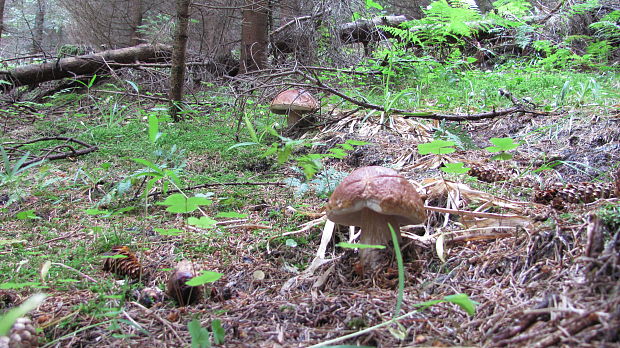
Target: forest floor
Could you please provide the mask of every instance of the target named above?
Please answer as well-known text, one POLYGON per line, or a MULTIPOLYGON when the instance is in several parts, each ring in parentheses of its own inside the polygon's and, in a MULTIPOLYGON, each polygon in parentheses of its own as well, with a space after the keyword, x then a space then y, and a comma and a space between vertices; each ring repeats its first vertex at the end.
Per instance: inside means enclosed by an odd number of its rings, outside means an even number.
MULTIPOLYGON (((300 185, 278 185, 286 178, 303 179, 298 172, 261 156, 261 151, 242 148, 227 150, 236 140, 238 116, 220 117, 221 108, 193 114, 178 124, 160 122, 160 131, 166 134, 158 147, 148 141, 145 113, 114 111, 125 102, 146 111, 155 106, 131 98, 114 104, 101 95, 99 105, 87 97, 54 106, 20 108, 5 103, 1 137, 7 150, 18 142, 44 137, 71 136, 98 147, 94 152, 73 158, 49 161, 7 179, 0 195, 0 310, 12 308, 39 291, 48 295, 43 304, 29 314, 42 333, 41 344, 50 347, 179 347, 191 345, 188 322, 196 318, 209 331, 218 319, 225 331, 223 347, 308 347, 391 320, 397 300, 397 273, 395 263, 380 276, 361 275, 357 270, 358 251, 336 247, 336 243, 349 240, 349 228, 338 226, 321 265, 313 265, 323 232, 326 197, 317 179, 300 195, 300 185), (174 167, 187 187, 206 183, 213 186, 185 190, 186 195, 204 194, 215 202, 202 209, 219 224, 205 229, 186 224, 186 217, 200 214, 176 214, 155 203, 163 197, 141 198, 145 187, 137 173, 145 169, 133 158, 140 158, 174 167), (145 287, 163 288, 177 260, 191 260, 197 269, 223 273, 222 278, 205 287, 202 300, 180 308, 169 298, 151 304, 141 294, 145 287), (135 280, 104 271, 105 255, 118 245, 128 245, 139 261, 143 276, 135 280), (134 183, 122 196, 123 181, 133 175, 134 183), (227 185, 245 182, 264 183, 256 185, 227 185), (105 100, 106 114, 99 113, 105 100)), ((430 213, 425 225, 402 228, 411 253, 404 261, 405 285, 401 314, 412 313, 397 323, 379 328, 336 344, 388 347, 423 346, 569 346, 592 347, 620 345, 620 207, 613 185, 620 162, 620 104, 614 103, 558 107, 548 112, 518 114, 477 121, 451 123, 356 112, 304 136, 322 144, 292 154, 320 153, 352 139, 370 143, 356 148, 343 159, 328 159, 324 164, 336 176, 366 165, 392 166, 417 185, 428 205, 470 211, 471 215, 430 213), (520 143, 508 161, 490 161, 492 154, 484 150, 491 138, 511 137, 520 143), (438 138, 461 141, 458 151, 445 156, 419 155, 417 145, 438 138), (463 292, 479 304, 473 317, 454 304, 442 303, 420 310, 419 304, 463 292), (478 178, 439 172, 439 163, 459 161, 479 170, 478 178), (548 200, 531 197, 550 191, 554 183, 575 185, 548 200), (602 199, 590 199, 593 193, 579 182, 591 182, 612 192, 602 199)), ((40 142, 26 148, 39 153, 50 143, 40 142)), ((611 89, 620 89, 617 79, 611 89)), ((161 180, 153 188, 161 190, 161 180)))

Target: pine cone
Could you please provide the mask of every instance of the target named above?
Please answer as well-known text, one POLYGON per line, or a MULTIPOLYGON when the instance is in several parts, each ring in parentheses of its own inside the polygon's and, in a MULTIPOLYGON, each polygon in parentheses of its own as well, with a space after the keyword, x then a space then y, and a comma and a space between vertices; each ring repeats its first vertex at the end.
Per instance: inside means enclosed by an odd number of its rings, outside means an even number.
POLYGON ((516 174, 507 170, 499 169, 488 166, 478 165, 472 165, 471 169, 469 170, 468 175, 475 177, 479 180, 485 182, 491 183, 499 181, 506 181, 511 179, 516 174))
POLYGON ((556 184, 548 189, 535 191, 533 199, 535 203, 550 204, 556 208, 562 208, 565 203, 589 203, 597 200, 616 196, 613 183, 600 183, 582 182, 582 183, 562 185, 560 184, 556 184))
POLYGON ((0 348, 23 348, 38 347, 38 336, 34 327, 30 319, 22 317, 16 320, 11 329, 8 336, 0 336, 0 348))
POLYGON ((531 178, 523 177, 518 177, 518 173, 513 170, 500 168, 496 168, 488 166, 473 164, 471 168, 468 173, 468 175, 475 177, 479 180, 485 182, 492 183, 500 181, 509 181, 513 185, 525 187, 531 187, 536 185, 532 182, 531 178))
POLYGON ((129 247, 125 246, 116 246, 111 250, 113 251, 103 254, 107 256, 111 256, 122 255, 122 258, 117 258, 109 257, 104 259, 103 270, 111 272, 121 276, 127 276, 134 279, 139 279, 142 274, 142 267, 135 254, 130 251, 129 247))
POLYGON ((166 291, 167 295, 174 299, 180 306, 184 306, 192 304, 199 300, 202 296, 203 290, 203 286, 189 286, 184 283, 196 276, 194 265, 188 261, 180 261, 171 273, 167 283, 167 289, 166 291))

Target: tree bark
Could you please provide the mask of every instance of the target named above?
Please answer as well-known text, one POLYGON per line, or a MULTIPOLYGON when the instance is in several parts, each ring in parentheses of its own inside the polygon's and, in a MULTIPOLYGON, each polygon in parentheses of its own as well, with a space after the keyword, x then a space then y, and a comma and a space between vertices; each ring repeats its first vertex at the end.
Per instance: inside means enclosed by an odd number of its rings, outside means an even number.
POLYGON ((43 48, 42 46, 43 42, 44 28, 45 17, 46 7, 46 0, 37 0, 37 11, 35 17, 34 29, 32 35, 32 48, 31 52, 36 53, 43 52, 43 48))
POLYGON ((159 45, 142 45, 114 50, 104 51, 99 53, 65 58, 52 62, 22 66, 9 71, 0 72, 0 78, 8 81, 11 85, 2 85, 2 89, 6 90, 20 86, 34 84, 69 77, 74 77, 85 74, 93 74, 108 70, 117 66, 114 64, 130 64, 139 61, 157 61, 165 57, 169 57, 172 50, 170 46, 158 44, 159 45))
POLYGON ((0 41, 1 39, 2 34, 4 27, 4 16, 5 0, 0 0, 0 41))
POLYGON ((170 106, 169 111, 174 121, 179 121, 178 110, 179 112, 182 100, 184 79, 185 75, 185 63, 187 39, 187 31, 189 19, 189 10, 190 0, 177 0, 176 5, 176 25, 174 37, 174 42, 171 73, 170 80, 170 106))
POLYGON ((145 43, 141 36, 139 29, 142 24, 143 16, 143 11, 142 0, 130 0, 129 4, 130 8, 131 33, 130 40, 132 46, 139 45, 137 44, 145 43))
POLYGON ((240 72, 243 73, 263 69, 267 67, 267 56, 269 12, 268 0, 245 0, 246 4, 243 11, 243 18, 241 34, 241 49, 240 72))

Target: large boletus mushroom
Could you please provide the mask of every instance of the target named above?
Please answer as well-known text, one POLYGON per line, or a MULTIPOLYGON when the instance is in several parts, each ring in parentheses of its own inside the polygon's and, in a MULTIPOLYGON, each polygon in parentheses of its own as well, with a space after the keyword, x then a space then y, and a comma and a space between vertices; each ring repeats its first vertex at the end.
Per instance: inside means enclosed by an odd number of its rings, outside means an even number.
POLYGON ((270 109, 273 113, 287 115, 287 125, 290 127, 298 124, 304 114, 316 111, 318 108, 318 102, 309 92, 303 89, 290 89, 279 93, 271 102, 270 109))
MULTIPOLYGON (((354 171, 343 180, 330 197, 327 208, 327 218, 338 224, 361 227, 360 244, 385 245, 389 249, 392 244, 388 222, 393 227, 400 242, 400 225, 419 224, 425 221, 426 217, 423 201, 412 184, 394 170, 378 166, 361 167, 354 171)), ((360 254, 362 267, 374 270, 383 263, 384 253, 377 249, 361 249, 360 254)))

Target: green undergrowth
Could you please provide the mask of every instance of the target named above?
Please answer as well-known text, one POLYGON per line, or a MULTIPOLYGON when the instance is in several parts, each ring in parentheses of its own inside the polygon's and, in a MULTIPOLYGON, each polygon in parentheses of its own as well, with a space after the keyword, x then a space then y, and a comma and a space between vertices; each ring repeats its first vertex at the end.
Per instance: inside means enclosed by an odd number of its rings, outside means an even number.
POLYGON ((512 106, 512 102, 498 93, 499 89, 505 89, 518 99, 525 99, 537 106, 540 111, 548 111, 561 107, 603 106, 610 107, 620 98, 618 87, 619 76, 617 72, 590 73, 574 71, 546 71, 522 65, 499 67, 492 71, 479 70, 472 67, 452 67, 448 65, 438 65, 432 69, 422 68, 412 69, 411 73, 400 75, 389 80, 376 78, 374 79, 343 77, 358 88, 349 92, 350 95, 361 99, 365 97, 372 103, 384 106, 388 104, 393 108, 417 111, 437 111, 443 113, 459 112, 464 113, 482 112, 495 108, 506 108, 512 106))

